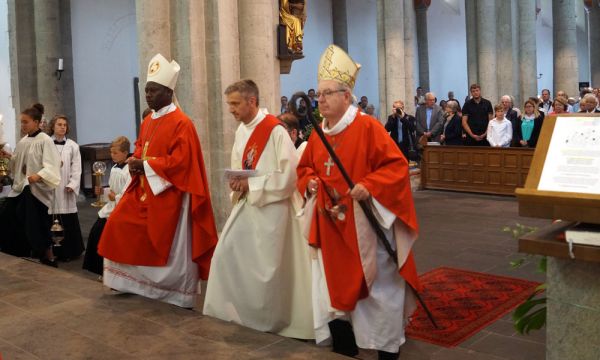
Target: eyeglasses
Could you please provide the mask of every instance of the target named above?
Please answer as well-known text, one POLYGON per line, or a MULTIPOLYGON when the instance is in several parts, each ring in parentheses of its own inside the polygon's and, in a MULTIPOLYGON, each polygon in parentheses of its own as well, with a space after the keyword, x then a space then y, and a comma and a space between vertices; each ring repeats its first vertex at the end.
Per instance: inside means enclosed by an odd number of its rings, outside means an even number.
POLYGON ((327 97, 328 97, 335 93, 342 92, 346 92, 346 90, 344 89, 339 89, 335 90, 324 90, 321 92, 319 91, 314 94, 318 98, 322 97, 320 96, 327 97))

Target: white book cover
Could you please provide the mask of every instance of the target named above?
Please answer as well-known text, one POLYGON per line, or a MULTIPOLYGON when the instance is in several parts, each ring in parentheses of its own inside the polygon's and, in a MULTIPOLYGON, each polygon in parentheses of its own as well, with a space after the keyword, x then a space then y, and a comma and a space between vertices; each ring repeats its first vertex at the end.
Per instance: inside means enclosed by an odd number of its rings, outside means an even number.
POLYGON ((567 242, 571 242, 575 244, 591 245, 596 246, 600 246, 600 224, 580 224, 576 226, 565 231, 565 235, 567 242))

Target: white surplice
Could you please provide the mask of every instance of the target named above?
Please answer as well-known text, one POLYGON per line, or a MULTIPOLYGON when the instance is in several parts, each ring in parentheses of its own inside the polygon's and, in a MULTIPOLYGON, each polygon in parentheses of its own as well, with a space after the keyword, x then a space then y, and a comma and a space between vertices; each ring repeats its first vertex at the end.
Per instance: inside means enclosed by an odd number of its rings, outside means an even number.
MULTIPOLYGON (((197 297, 199 276, 197 264, 192 261, 192 222, 190 210, 190 193, 184 193, 181 206, 180 214, 169 256, 167 266, 138 266, 119 263, 104 258, 103 282, 107 287, 123 292, 132 293, 187 308, 195 307, 197 297)), ((148 163, 144 160, 144 168, 149 187, 156 196, 173 185, 166 180, 158 176, 148 163)), ((176 110, 175 104, 171 104, 152 114, 152 121, 176 110)))
MULTIPOLYGON (((238 201, 240 193, 232 193, 235 204, 222 232, 212 260, 204 307, 204 314, 240 324, 258 330, 295 338, 314 339, 311 303, 310 262, 307 242, 302 239, 299 226, 292 204, 292 195, 295 191, 297 158, 296 151, 286 130, 281 126, 276 126, 272 131, 256 167, 257 175, 248 179, 249 192, 238 201)), ((237 130, 231 158, 231 169, 241 169, 243 154, 246 144, 255 128, 266 115, 260 111, 249 124, 241 124, 237 130)))
MULTIPOLYGON (((406 291, 406 282, 398 273, 398 268, 376 236, 359 204, 354 200, 355 226, 363 270, 369 291, 369 296, 358 301, 354 310, 350 312, 342 311, 331 306, 323 264, 321 249, 313 249, 312 254, 312 298, 315 333, 317 345, 330 345, 331 337, 328 323, 336 318, 351 321, 358 347, 365 349, 372 349, 395 353, 399 351, 399 347, 405 342, 405 327, 408 315, 412 314, 416 306, 414 296, 411 291, 406 291)), ((371 198, 371 208, 392 248, 398 250, 399 264, 404 262, 416 237, 407 226, 375 199, 371 198)), ((357 109, 352 105, 339 122, 331 129, 326 128, 326 120, 323 124, 323 131, 330 136, 341 133, 354 121, 357 109)), ((303 215, 307 219, 312 219, 315 205, 315 197, 311 197, 306 204, 303 215)), ((307 220, 303 232, 304 237, 308 239, 310 228, 310 222, 307 220)))
POLYGON ((46 133, 40 132, 34 137, 27 136, 23 137, 17 144, 9 165, 11 174, 13 178, 13 184, 8 197, 16 197, 21 194, 24 188, 29 185, 32 193, 37 199, 49 208, 52 206, 53 191, 59 184, 61 179, 60 170, 60 158, 52 139, 46 133), (29 184, 27 177, 35 174, 39 175, 42 180, 33 184, 29 184))
MULTIPOLYGON (((55 200, 53 205, 49 209, 49 214, 70 214, 78 212, 76 203, 80 188, 81 173, 82 171, 80 150, 78 144, 70 139, 65 139, 65 144, 61 145, 55 144, 61 160, 61 180, 58 186, 55 190, 55 200), (66 187, 72 188, 73 192, 67 192, 66 187)), ((53 135, 52 139, 57 139, 53 135)))
POLYGON ((128 165, 126 163, 122 168, 116 163, 111 169, 109 180, 109 189, 115 193, 115 200, 113 201, 107 198, 107 202, 98 212, 98 216, 101 218, 108 218, 114 209, 124 193, 131 178, 128 165))

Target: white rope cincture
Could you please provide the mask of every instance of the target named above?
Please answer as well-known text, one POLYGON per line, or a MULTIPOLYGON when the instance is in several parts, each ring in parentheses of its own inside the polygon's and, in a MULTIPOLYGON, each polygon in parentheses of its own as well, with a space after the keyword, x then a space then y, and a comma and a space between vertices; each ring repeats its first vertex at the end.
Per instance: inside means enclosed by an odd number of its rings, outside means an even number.
POLYGON ((569 251, 569 255, 571 259, 575 259, 575 256, 573 252, 573 243, 572 239, 567 238, 568 248, 569 251))

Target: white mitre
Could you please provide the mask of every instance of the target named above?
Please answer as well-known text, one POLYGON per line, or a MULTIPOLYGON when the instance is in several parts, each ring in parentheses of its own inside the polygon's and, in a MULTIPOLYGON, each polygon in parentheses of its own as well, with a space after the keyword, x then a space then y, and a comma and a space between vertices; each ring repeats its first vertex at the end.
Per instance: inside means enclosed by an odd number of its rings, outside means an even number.
POLYGON ((150 61, 148 67, 147 78, 147 82, 151 81, 162 85, 169 88, 169 89, 174 90, 177 80, 180 69, 180 65, 175 61, 173 60, 170 62, 163 56, 160 54, 156 54, 150 61))

